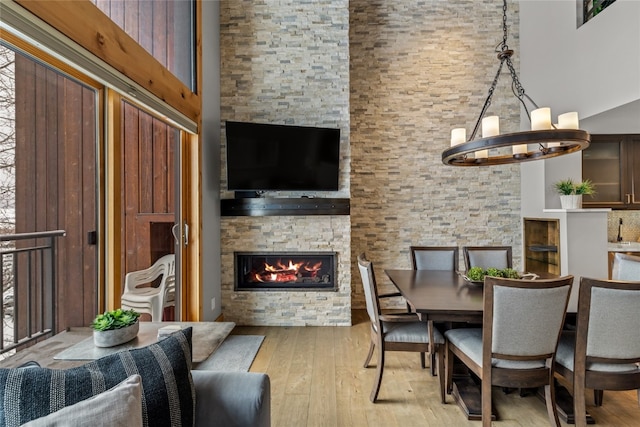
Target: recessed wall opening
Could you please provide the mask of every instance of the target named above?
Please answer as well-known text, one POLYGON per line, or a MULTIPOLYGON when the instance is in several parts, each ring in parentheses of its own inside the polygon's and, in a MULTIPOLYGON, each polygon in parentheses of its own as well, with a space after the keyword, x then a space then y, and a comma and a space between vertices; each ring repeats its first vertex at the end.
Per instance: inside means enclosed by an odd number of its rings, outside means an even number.
POLYGON ((289 291, 312 290, 333 291, 337 290, 336 252, 276 252, 272 253, 256 252, 235 252, 235 278, 234 291, 253 291, 266 290, 289 291))

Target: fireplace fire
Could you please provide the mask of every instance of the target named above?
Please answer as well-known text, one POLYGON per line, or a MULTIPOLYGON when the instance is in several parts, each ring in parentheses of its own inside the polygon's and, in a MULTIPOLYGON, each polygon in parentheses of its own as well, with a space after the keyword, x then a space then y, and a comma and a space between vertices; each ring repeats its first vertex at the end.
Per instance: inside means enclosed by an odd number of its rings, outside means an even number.
POLYGON ((235 290, 337 290, 335 252, 312 252, 273 253, 235 252, 235 290))

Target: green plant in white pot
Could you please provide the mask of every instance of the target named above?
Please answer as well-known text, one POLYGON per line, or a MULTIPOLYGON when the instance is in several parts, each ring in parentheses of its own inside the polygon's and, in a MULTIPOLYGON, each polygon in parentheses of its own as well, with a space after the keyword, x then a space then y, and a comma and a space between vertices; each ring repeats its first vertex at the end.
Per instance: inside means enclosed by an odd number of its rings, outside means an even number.
POLYGON ((97 315, 91 325, 93 332, 94 344, 98 347, 111 347, 125 343, 132 340, 137 336, 139 329, 139 320, 140 314, 133 310, 124 310, 118 307, 118 309, 110 311, 97 315))
POLYGON ((562 209, 578 209, 582 207, 582 195, 591 195, 595 194, 595 187, 591 180, 587 180, 577 183, 570 179, 557 181, 554 185, 556 190, 560 195, 562 209))

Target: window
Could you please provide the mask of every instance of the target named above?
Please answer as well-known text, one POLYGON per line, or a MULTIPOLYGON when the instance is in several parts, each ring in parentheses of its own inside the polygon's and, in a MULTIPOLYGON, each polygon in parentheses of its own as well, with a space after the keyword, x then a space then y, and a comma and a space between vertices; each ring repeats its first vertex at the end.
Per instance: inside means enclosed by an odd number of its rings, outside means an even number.
POLYGON ((583 24, 592 19, 606 8, 615 2, 617 0, 579 0, 579 4, 580 12, 582 12, 578 14, 578 26, 583 24))

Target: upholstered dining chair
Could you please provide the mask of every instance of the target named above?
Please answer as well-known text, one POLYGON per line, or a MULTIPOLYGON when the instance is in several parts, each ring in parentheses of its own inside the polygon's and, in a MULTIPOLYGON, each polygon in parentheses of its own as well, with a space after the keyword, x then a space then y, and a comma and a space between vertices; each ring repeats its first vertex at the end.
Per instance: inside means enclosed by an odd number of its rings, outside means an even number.
MULTIPOLYGON (((414 270, 435 270, 458 271, 459 261, 459 248, 456 246, 410 246, 411 265, 414 270)), ((436 376, 436 356, 435 352, 430 352, 431 359, 430 370, 432 376, 436 376)), ((424 359, 425 354, 421 352, 421 360, 423 369, 426 364, 424 359)), ((407 300, 407 307, 409 311, 415 312, 415 310, 407 300)), ((433 322, 429 320, 429 327, 433 329, 433 322)))
POLYGON ((623 253, 615 253, 613 261, 612 276, 612 280, 635 281, 640 281, 640 256, 631 255, 623 253))
POLYGON ((416 313, 382 313, 380 306, 376 280, 372 262, 366 259, 365 253, 358 255, 358 265, 364 290, 367 311, 370 322, 370 347, 363 367, 368 367, 377 346, 377 353, 376 378, 370 396, 371 403, 377 401, 383 375, 386 351, 427 352, 436 352, 438 362, 438 373, 441 399, 444 404, 445 398, 444 351, 444 339, 441 333, 436 328, 429 329, 428 324, 420 320, 416 313))
POLYGON ((638 400, 640 405, 640 280, 636 281, 602 280, 582 277, 580 283, 576 330, 563 332, 558 345, 556 360, 556 372, 573 385, 575 426, 582 427, 587 426, 586 415, 585 388, 594 389, 594 400, 597 405, 601 404, 601 390, 629 390, 638 389, 638 400))
POLYGON ((168 306, 175 305, 175 254, 167 254, 158 259, 153 265, 145 269, 130 272, 125 275, 125 280, 124 291, 121 297, 121 307, 124 309, 133 309, 141 313, 145 313, 150 315, 152 321, 157 322, 162 321, 163 309, 168 306), (159 278, 160 279, 158 287, 149 285, 159 278))
POLYGON ((437 270, 458 271, 459 259, 459 250, 457 246, 410 246, 410 249, 412 268, 416 270, 437 270))
POLYGON ((483 322, 482 328, 464 328, 452 329, 445 332, 447 351, 447 391, 451 392, 454 355, 481 379, 482 418, 483 426, 491 427, 492 405, 492 386, 515 388, 531 388, 544 386, 547 411, 551 425, 560 426, 555 403, 554 374, 554 358, 565 315, 574 276, 532 281, 528 280, 484 277, 483 322))
POLYGON ((463 246, 463 255, 466 271, 473 267, 480 267, 485 269, 492 267, 500 269, 508 268, 512 268, 512 248, 509 246, 463 246))

